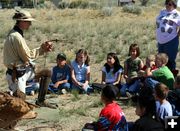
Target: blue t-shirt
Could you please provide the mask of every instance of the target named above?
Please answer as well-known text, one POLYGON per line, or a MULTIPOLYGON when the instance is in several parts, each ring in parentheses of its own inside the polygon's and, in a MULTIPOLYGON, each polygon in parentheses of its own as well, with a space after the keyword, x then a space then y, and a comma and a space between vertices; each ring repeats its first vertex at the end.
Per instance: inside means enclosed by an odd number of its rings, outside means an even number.
POLYGON ((119 76, 119 74, 123 72, 123 69, 121 68, 115 73, 113 73, 114 68, 110 69, 110 70, 108 73, 106 70, 105 65, 102 69, 102 73, 103 71, 106 75, 105 82, 108 83, 112 84, 116 81, 119 76))
POLYGON ((57 81, 65 80, 69 80, 67 81, 70 82, 70 73, 71 75, 70 71, 70 67, 66 64, 63 68, 61 68, 57 66, 53 67, 52 71, 52 75, 51 79, 54 85, 57 81))
POLYGON ((71 62, 71 65, 74 70, 75 76, 77 81, 81 82, 86 80, 87 68, 90 67, 85 64, 83 64, 80 68, 80 64, 79 66, 78 64, 75 60, 71 62))
POLYGON ((156 101, 156 111, 160 119, 164 120, 165 118, 165 116, 172 116, 173 115, 172 111, 172 107, 170 103, 167 101, 165 103, 161 104, 160 103, 159 101, 156 101))

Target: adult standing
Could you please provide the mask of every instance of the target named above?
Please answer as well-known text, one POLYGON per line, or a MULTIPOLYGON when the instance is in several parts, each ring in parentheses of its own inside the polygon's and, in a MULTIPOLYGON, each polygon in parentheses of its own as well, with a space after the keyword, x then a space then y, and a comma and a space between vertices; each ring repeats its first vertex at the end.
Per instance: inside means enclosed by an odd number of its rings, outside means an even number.
POLYGON ((6 78, 8 83, 11 94, 11 95, 20 97, 25 99, 25 94, 26 82, 35 78, 36 77, 39 81, 40 79, 40 86, 38 96, 38 100, 37 98, 36 104, 40 106, 52 108, 55 108, 55 106, 45 101, 45 97, 50 79, 51 75, 51 71, 46 69, 45 71, 45 69, 37 73, 35 73, 34 65, 30 64, 32 60, 37 58, 40 55, 42 55, 47 52, 51 51, 53 47, 52 42, 46 42, 42 44, 41 45, 41 46, 32 50, 30 50, 26 43, 23 32, 24 30, 28 30, 31 25, 31 22, 35 20, 28 11, 22 10, 17 11, 17 9, 13 17, 13 19, 17 21, 16 22, 12 30, 8 34, 4 44, 4 50, 3 54, 4 60, 4 64, 7 68, 6 74, 6 78))
POLYGON ((177 1, 175 0, 165 0, 165 5, 166 9, 161 10, 159 15, 156 19, 156 26, 157 24, 156 32, 156 36, 158 44, 158 52, 161 53, 165 53, 168 55, 169 59, 167 65, 171 71, 174 71, 176 68, 176 62, 175 62, 178 51, 179 42, 178 29, 180 25, 180 11, 179 13, 176 9, 177 5, 177 1))

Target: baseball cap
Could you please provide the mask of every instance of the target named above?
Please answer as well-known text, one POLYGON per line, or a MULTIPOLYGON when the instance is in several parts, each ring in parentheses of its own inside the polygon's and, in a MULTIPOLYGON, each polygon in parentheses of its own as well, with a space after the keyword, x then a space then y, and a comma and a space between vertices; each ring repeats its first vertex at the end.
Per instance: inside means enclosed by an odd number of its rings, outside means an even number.
POLYGON ((66 55, 64 53, 60 53, 57 55, 57 59, 62 59, 66 60, 66 55))

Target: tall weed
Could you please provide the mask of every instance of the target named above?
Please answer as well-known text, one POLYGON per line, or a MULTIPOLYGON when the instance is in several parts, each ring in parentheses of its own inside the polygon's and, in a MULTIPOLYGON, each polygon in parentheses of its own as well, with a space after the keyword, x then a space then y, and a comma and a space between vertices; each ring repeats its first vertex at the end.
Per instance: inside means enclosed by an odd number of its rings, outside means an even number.
POLYGON ((126 12, 136 14, 138 15, 142 13, 142 8, 138 6, 134 5, 125 5, 127 6, 123 6, 123 11, 126 12))

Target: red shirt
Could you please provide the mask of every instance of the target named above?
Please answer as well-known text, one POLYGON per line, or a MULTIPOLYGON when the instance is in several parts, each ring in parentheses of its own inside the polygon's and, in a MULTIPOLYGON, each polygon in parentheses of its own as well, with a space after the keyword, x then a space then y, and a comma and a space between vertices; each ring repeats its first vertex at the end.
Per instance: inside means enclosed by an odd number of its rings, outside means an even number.
POLYGON ((104 130, 117 130, 122 129, 127 126, 124 125, 127 125, 125 117, 123 112, 119 105, 115 102, 113 102, 111 103, 106 105, 101 111, 99 115, 98 126, 98 131, 101 130, 101 131, 104 130))
MULTIPOLYGON (((151 67, 151 71, 157 69, 156 65, 154 65, 151 67)), ((145 64, 144 67, 140 70, 144 70, 144 72, 147 68, 147 66, 145 64)))

